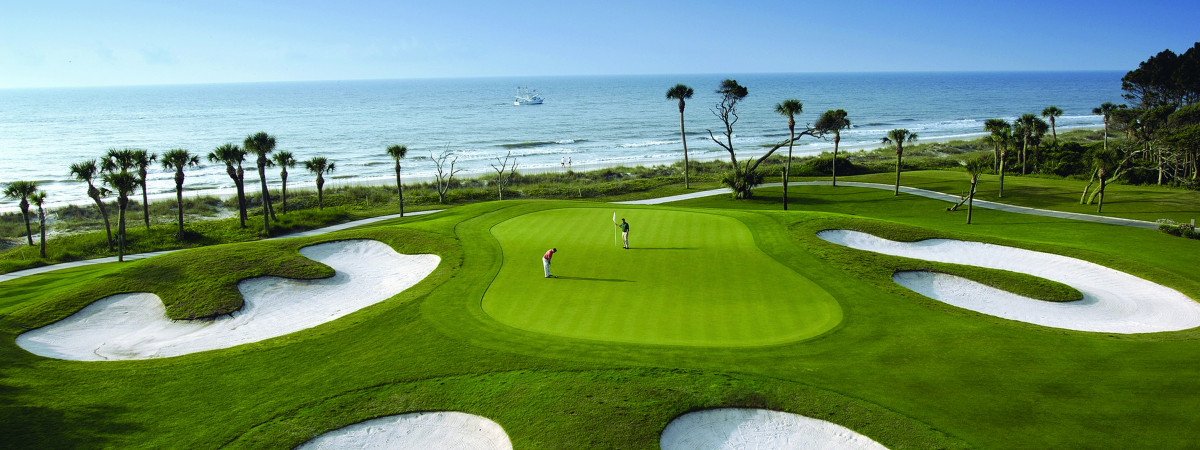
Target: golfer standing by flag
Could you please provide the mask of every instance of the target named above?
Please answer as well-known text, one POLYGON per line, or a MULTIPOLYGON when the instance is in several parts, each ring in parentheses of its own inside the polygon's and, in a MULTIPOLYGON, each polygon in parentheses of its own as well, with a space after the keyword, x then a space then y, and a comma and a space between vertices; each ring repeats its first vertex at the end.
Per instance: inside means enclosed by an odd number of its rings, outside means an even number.
POLYGON ((629 225, 623 217, 621 223, 616 225, 622 232, 623 246, 624 249, 629 249, 628 237, 629 229, 629 225))
POLYGON ((545 278, 558 278, 550 273, 551 259, 558 249, 552 248, 545 253, 542 259, 545 274, 545 278))

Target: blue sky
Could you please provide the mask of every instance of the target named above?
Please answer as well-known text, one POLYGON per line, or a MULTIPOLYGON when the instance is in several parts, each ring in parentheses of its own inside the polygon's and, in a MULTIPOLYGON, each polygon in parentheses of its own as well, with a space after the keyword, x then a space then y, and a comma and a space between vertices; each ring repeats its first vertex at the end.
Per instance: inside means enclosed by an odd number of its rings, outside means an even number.
POLYGON ((967 0, 916 2, 825 1, 559 1, 514 3, 466 0, 410 2, 404 1, 62 1, 11 1, 0 16, 0 88, 360 79, 644 74, 801 72, 1100 70, 1132 70, 1139 62, 1166 48, 1182 53, 1200 38, 1200 1, 1125 1, 1033 1, 981 2, 967 0))

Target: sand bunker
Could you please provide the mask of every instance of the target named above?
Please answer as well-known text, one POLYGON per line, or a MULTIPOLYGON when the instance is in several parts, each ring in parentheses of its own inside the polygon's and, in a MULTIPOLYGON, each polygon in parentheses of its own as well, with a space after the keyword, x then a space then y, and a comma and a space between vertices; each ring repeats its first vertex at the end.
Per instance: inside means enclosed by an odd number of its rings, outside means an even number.
POLYGON ((1064 256, 984 243, 941 239, 933 239, 909 243, 886 240, 869 234, 847 230, 826 230, 818 233, 819 237, 830 242, 862 250, 917 259, 992 268, 1024 273, 1063 283, 1079 290, 1084 295, 1082 300, 1060 303, 1036 300, 996 289, 956 276, 926 272, 899 272, 892 277, 896 282, 923 295, 952 305, 1003 318, 1063 329, 1127 334, 1184 330, 1200 326, 1200 304, 1175 290, 1101 265, 1064 256))
POLYGON ((324 449, 375 448, 496 450, 513 448, 509 438, 500 425, 484 417, 458 412, 427 412, 389 416, 362 422, 325 433, 296 448, 305 450, 324 449))
POLYGON ((674 419, 663 431, 660 440, 660 445, 663 450, 706 449, 886 449, 882 445, 860 434, 834 423, 790 413, 757 409, 723 408, 689 413, 674 419))
POLYGON ((355 240, 332 242, 306 247, 300 250, 301 255, 331 266, 336 272, 334 277, 318 280, 296 280, 273 277, 260 277, 241 281, 238 286, 244 300, 244 307, 228 317, 211 320, 169 320, 161 301, 156 295, 145 293, 122 294, 106 297, 53 324, 18 335, 16 342, 19 346, 35 354, 52 358, 87 361, 144 359, 174 356, 229 347, 276 337, 320 325, 391 297, 414 285, 431 273, 441 260, 437 255, 402 255, 379 241, 355 240))

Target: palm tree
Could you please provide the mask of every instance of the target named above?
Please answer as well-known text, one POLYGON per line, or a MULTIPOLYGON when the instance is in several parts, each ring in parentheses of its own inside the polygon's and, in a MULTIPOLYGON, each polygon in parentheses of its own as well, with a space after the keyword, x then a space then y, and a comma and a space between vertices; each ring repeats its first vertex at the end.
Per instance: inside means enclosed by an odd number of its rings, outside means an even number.
POLYGON ((1056 106, 1051 105, 1047 107, 1041 112, 1041 116, 1047 118, 1051 127, 1054 144, 1057 145, 1056 126, 1056 118, 1062 115, 1064 111, 1056 106))
POLYGON ((152 163, 156 161, 157 155, 148 152, 142 149, 132 149, 131 153, 134 165, 137 169, 138 183, 141 189, 143 200, 142 204, 144 224, 148 231, 150 228, 150 224, 148 210, 147 179, 148 174, 147 169, 152 163))
POLYGON ((180 148, 167 151, 162 155, 161 164, 164 170, 175 170, 175 179, 178 213, 177 211, 178 223, 178 230, 177 239, 182 241, 184 238, 184 224, 183 201, 182 194, 185 175, 184 172, 185 167, 195 167, 199 165, 200 161, 198 155, 193 155, 185 149, 180 148))
POLYGON ((916 133, 912 133, 905 129, 893 129, 880 141, 884 144, 894 144, 896 147, 897 160, 896 173, 896 182, 894 195, 898 196, 900 181, 901 164, 903 149, 903 144, 906 142, 911 143, 916 141, 918 137, 916 133))
POLYGON ((838 149, 840 141, 840 130, 849 128, 851 125, 845 110, 839 109, 837 110, 827 110, 817 121, 815 127, 819 132, 824 133, 832 132, 834 135, 834 141, 833 164, 831 165, 832 179, 832 185, 836 187, 836 169, 838 149))
POLYGON ((1112 115, 1120 109, 1124 109, 1126 105, 1117 105, 1110 102, 1106 102, 1098 107, 1093 109, 1092 113, 1094 114, 1103 116, 1104 130, 1104 149, 1108 150, 1108 140, 1109 122, 1112 115))
POLYGON ((244 139, 243 146, 247 152, 255 154, 257 157, 256 164, 261 184, 264 224, 264 233, 270 236, 270 214, 271 208, 269 191, 265 177, 265 169, 271 162, 267 157, 274 149, 276 145, 275 137, 264 132, 259 132, 244 139))
POLYGON ((275 164, 281 168, 281 175, 282 187, 281 191, 282 207, 282 212, 285 213, 287 212, 286 204, 287 194, 286 190, 288 174, 287 169, 295 166, 296 161, 293 155, 290 151, 279 151, 273 155, 272 159, 275 164))
POLYGON ((789 136, 788 149, 789 147, 787 162, 783 174, 783 208, 786 212, 788 205, 788 181, 792 157, 793 142, 795 139, 795 124, 794 115, 802 112, 803 105, 798 99, 788 99, 775 105, 775 112, 788 118, 789 136))
POLYGON ((404 217, 404 203, 403 188, 401 176, 401 159, 405 158, 408 150, 406 145, 391 145, 386 148, 387 154, 395 160, 395 170, 397 183, 398 197, 398 201, 400 209, 400 216, 404 217))
MULTIPOLYGON (((987 119, 984 124, 984 130, 990 133, 993 137, 1004 132, 1001 130, 1008 129, 1011 134, 1011 125, 1003 119, 994 118, 992 119, 987 119)), ((994 171, 999 172, 999 168, 1002 163, 1001 152, 1002 151, 995 139, 989 139, 992 141, 995 160, 993 167, 994 171)))
POLYGON ((1001 119, 989 119, 985 121, 985 130, 992 134, 987 138, 992 144, 994 149, 994 153, 998 161, 996 171, 999 175, 999 190, 998 197, 1003 197, 1004 178, 1005 168, 1005 161, 1007 157, 1007 152, 1012 142, 1012 126, 1007 122, 1001 119))
POLYGON ((95 186, 94 181, 99 172, 99 168, 96 159, 76 163, 71 165, 70 170, 70 174, 77 180, 86 182, 88 185, 88 195, 96 204, 104 221, 110 251, 112 250, 114 243, 112 236, 111 227, 105 204, 102 200, 102 196, 108 194, 107 189, 99 188, 95 186))
POLYGON ((226 165, 227 175, 234 181, 237 192, 240 224, 242 228, 246 228, 247 208, 244 187, 244 170, 242 164, 245 158, 246 152, 238 146, 231 143, 227 143, 218 147, 208 154, 207 157, 210 162, 220 162, 226 165))
POLYGON ((1027 160, 1027 150, 1031 139, 1040 138, 1038 130, 1045 126, 1045 123, 1035 115, 1031 113, 1027 113, 1021 115, 1014 123, 1014 130, 1016 135, 1019 136, 1022 142, 1022 147, 1020 155, 1021 169, 1022 175, 1026 174, 1027 160))
MULTIPOLYGON (((1093 109, 1091 113, 1103 116, 1104 130, 1104 145, 1103 150, 1107 153, 1109 149, 1108 145, 1109 127, 1109 123, 1112 116, 1120 110, 1125 109, 1126 105, 1117 105, 1110 102, 1106 102, 1098 107, 1093 109)), ((1094 166, 1093 171, 1088 183, 1085 187, 1080 200, 1080 204, 1084 204, 1088 192, 1093 184, 1098 173, 1094 166)))
POLYGON ((304 162, 305 169, 316 175, 316 182, 318 190, 319 209, 323 209, 323 189, 324 181, 323 174, 327 172, 331 172, 335 170, 335 165, 332 161, 328 161, 325 157, 314 157, 310 160, 304 162))
POLYGON ((28 220, 29 210, 29 198, 39 190, 36 182, 28 181, 15 181, 5 185, 4 196, 15 200, 19 199, 19 205, 27 230, 28 245, 33 246, 31 227, 28 220))
POLYGON ((46 191, 38 191, 31 195, 30 196, 30 201, 34 203, 38 208, 40 236, 40 258, 46 258, 46 224, 44 208, 44 203, 46 196, 46 191))
POLYGON ((138 178, 127 170, 120 170, 118 171, 106 171, 102 176, 104 181, 118 196, 118 208, 119 212, 118 221, 118 260, 122 262, 126 243, 126 228, 125 213, 129 203, 129 195, 138 189, 138 178))
POLYGON ((666 94, 666 98, 669 100, 673 99, 678 100, 678 105, 680 116, 680 129, 684 152, 685 180, 685 189, 690 189, 689 176, 689 171, 688 152, 686 142, 686 135, 684 125, 684 120, 685 100, 691 98, 695 91, 690 87, 683 84, 678 84, 669 89, 666 94))
POLYGON ((1099 200, 1097 212, 1101 214, 1103 205, 1106 183, 1113 173, 1117 170, 1120 163, 1118 156, 1115 151, 1104 149, 1096 152, 1093 156, 1093 165, 1096 175, 1099 179, 1100 185, 1098 192, 1099 200))
POLYGON ((968 209, 967 224, 971 224, 972 218, 973 198, 976 192, 979 177, 991 164, 986 156, 969 159, 964 163, 965 168, 971 179, 971 185, 968 197, 968 209))

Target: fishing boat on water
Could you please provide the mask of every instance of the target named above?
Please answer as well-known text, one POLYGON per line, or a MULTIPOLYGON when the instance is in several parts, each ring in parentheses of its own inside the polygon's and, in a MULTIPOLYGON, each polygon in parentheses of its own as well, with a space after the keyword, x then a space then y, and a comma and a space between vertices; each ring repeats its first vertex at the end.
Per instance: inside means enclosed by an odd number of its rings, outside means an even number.
POLYGON ((543 98, 538 94, 536 90, 530 90, 526 87, 517 87, 517 92, 514 104, 518 106, 523 105, 539 105, 543 103, 543 98))

